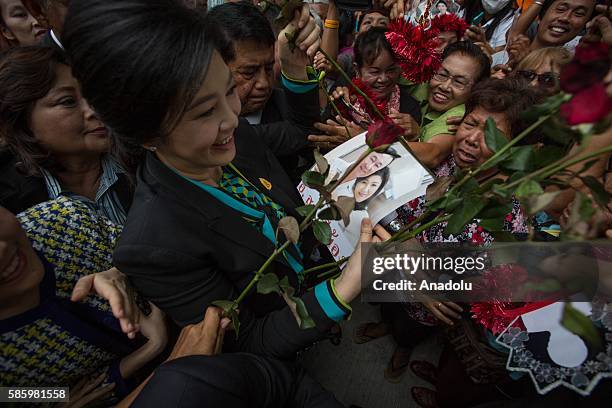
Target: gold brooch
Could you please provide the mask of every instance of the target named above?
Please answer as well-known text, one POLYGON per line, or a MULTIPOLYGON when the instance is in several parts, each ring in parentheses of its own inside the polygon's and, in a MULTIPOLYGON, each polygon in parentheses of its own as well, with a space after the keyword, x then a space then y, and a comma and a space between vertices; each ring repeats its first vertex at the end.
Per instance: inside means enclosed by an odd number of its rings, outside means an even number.
POLYGON ((259 178, 260 183, 268 190, 271 190, 272 188, 272 184, 267 180, 263 178, 259 178))

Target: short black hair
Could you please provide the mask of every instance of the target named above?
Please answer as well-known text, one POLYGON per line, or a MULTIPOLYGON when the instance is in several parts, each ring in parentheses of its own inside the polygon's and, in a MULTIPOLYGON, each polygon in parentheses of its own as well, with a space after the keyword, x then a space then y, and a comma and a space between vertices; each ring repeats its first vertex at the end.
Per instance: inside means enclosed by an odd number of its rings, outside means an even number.
POLYGON ((363 12, 360 18, 359 18, 357 30, 359 30, 360 29, 363 22, 363 21, 367 15, 377 13, 382 15, 388 18, 390 17, 389 11, 384 8, 381 8, 373 7, 363 12))
MULTIPOLYGON (((554 3, 554 2, 558 0, 545 0, 543 5, 539 13, 539 19, 543 19, 546 13, 554 3)), ((591 15, 589 16, 589 20, 591 20, 596 14, 595 6, 596 8, 597 4, 599 4, 597 0, 593 0, 594 4, 594 6, 591 15)))
POLYGON ((490 76, 491 67, 491 63, 489 59, 479 46, 468 40, 459 41, 449 45, 444 51, 442 55, 442 61, 454 54, 457 53, 470 57, 477 61, 480 67, 475 80, 476 83, 490 76))
POLYGON ((354 60, 358 67, 362 67, 366 64, 371 64, 380 54, 384 50, 388 51, 393 58, 395 58, 392 46, 391 45, 386 38, 385 34, 388 29, 381 27, 374 27, 369 30, 357 36, 354 46, 354 60))
POLYGON ((223 58, 226 63, 233 61, 236 57, 234 44, 238 41, 249 41, 258 44, 259 47, 274 47, 275 41, 275 36, 272 28, 266 17, 258 7, 247 1, 236 2, 221 4, 211 9, 206 18, 206 22, 217 29, 217 47, 223 58))
POLYGON ((62 41, 76 78, 80 81, 84 96, 105 124, 110 128, 120 147, 140 150, 141 144, 166 136, 172 131, 191 103, 205 78, 214 50, 214 42, 205 25, 204 14, 188 9, 180 0, 89 0, 71 2, 65 23, 62 41))

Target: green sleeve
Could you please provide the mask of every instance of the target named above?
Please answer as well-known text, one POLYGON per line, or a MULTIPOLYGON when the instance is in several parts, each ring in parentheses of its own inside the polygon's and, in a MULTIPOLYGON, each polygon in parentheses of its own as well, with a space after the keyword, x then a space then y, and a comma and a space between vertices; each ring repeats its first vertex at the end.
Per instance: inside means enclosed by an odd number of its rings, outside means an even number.
POLYGON ((442 134, 454 134, 454 132, 450 132, 446 123, 448 117, 457 116, 463 117, 465 113, 465 106, 464 104, 452 108, 421 128, 420 141, 427 142, 437 135, 442 134))

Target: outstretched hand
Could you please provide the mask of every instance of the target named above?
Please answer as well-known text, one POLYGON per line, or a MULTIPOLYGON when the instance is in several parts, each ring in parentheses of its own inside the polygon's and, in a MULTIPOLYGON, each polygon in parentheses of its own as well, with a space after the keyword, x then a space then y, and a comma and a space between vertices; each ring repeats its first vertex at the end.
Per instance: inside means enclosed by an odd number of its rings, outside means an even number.
POLYGON ((139 325, 140 311, 136 305, 134 295, 126 276, 114 267, 106 271, 89 275, 82 277, 75 285, 71 297, 72 302, 78 302, 83 300, 91 294, 96 294, 106 299, 109 303, 114 317, 118 319, 122 330, 131 339, 135 338, 136 334, 140 329, 139 325))
POLYGON ((281 69, 283 73, 292 79, 301 80, 307 80, 306 68, 314 57, 319 48, 321 40, 320 35, 321 30, 310 14, 310 10, 307 4, 304 4, 300 10, 295 12, 294 18, 279 34, 278 40, 281 69))

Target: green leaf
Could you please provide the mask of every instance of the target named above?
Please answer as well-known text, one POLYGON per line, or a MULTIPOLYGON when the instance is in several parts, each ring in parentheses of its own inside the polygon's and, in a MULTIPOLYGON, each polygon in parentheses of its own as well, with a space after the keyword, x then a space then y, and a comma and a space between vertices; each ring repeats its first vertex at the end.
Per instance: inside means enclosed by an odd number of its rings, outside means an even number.
POLYGON ((502 219, 506 216, 512 212, 513 206, 512 202, 504 202, 490 201, 487 205, 483 210, 478 213, 478 217, 485 219, 494 218, 498 218, 502 219))
POLYGON ((269 294, 275 292, 280 294, 280 289, 278 277, 273 273, 269 273, 262 275, 259 279, 257 283, 257 292, 261 294, 269 294))
POLYGON ((571 99, 571 95, 566 94, 562 93, 558 93, 548 98, 542 103, 534 106, 522 113, 521 118, 527 122, 534 122, 542 116, 553 113, 558 112, 560 105, 566 102, 571 99))
POLYGON ((293 300, 296 304, 296 311, 300 319, 300 329, 307 329, 312 328, 316 326, 314 321, 309 315, 304 303, 300 297, 291 296, 291 300, 293 300))
POLYGON ((580 132, 568 126, 557 117, 553 116, 543 123, 538 129, 544 135, 544 143, 547 144, 554 143, 565 147, 576 141, 581 141, 581 136, 580 132))
POLYGON ((355 201, 354 197, 340 196, 336 201, 331 204, 336 207, 340 214, 342 219, 345 226, 348 226, 350 222, 350 213, 354 210, 355 206, 355 201))
POLYGON ((580 177, 583 182, 590 190, 594 199, 602 208, 606 208, 610 201, 610 194, 606 190, 603 184, 599 180, 592 176, 586 176, 584 177, 580 177))
POLYGON ((542 188, 539 183, 533 180, 526 180, 520 184, 516 190, 515 195, 519 198, 526 198, 537 195, 541 194, 544 192, 542 188))
POLYGON ((560 147, 554 146, 545 146, 541 148, 534 151, 534 156, 533 160, 535 164, 534 170, 542 168, 566 156, 566 149, 560 147))
POLYGON ((329 205, 317 214, 317 218, 323 220, 338 220, 342 219, 342 217, 340 213, 336 207, 332 205, 329 205))
POLYGON ((482 170, 485 170, 490 169, 495 167, 501 162, 507 159, 510 155, 510 151, 507 151, 502 154, 496 157, 494 157, 494 156, 486 161, 486 162, 487 163, 482 165, 482 170))
POLYGON ((478 189, 480 187, 478 183, 474 178, 469 178, 464 185, 459 188, 459 191, 463 194, 469 193, 474 191, 478 189))
POLYGON ((329 164, 326 158, 322 155, 318 149, 317 149, 313 151, 315 162, 317 166, 319 172, 324 175, 327 175, 329 170, 329 164))
POLYGON ((509 142, 506 136, 497 128, 494 120, 490 117, 488 117, 486 122, 485 133, 485 138, 487 147, 494 153, 498 152, 502 148, 509 142))
POLYGON ((529 172, 533 170, 535 166, 534 153, 532 146, 521 146, 511 148, 509 157, 499 165, 500 168, 513 171, 520 171, 529 172))
POLYGON ((519 171, 511 175, 507 181, 507 183, 512 183, 526 176, 526 173, 522 172, 519 171))
POLYGON ((315 205, 306 205, 298 207, 295 209, 298 214, 304 217, 305 217, 313 211, 315 207, 315 205))
POLYGON ((211 302, 211 304, 218 307, 222 309, 224 313, 229 313, 235 306, 233 301, 222 300, 219 300, 211 302))
POLYGON ((237 310, 233 309, 230 313, 230 318, 235 332, 236 338, 238 338, 240 331, 240 321, 239 319, 237 310))
POLYGON ((282 291, 287 294, 291 296, 294 292, 295 290, 290 284, 287 276, 285 276, 279 281, 279 285, 282 291))
POLYGON ((595 213, 595 209, 593 208, 593 204, 592 200, 585 196, 584 196, 582 200, 580 200, 578 207, 578 212, 581 220, 586 221, 590 221, 593 216, 595 213))
POLYGON ((591 320, 577 309, 573 307, 571 303, 566 302, 564 307, 563 314, 561 321, 562 326, 574 334, 579 336, 589 343, 596 351, 604 349, 599 332, 591 320))
POLYGON ((325 177, 323 174, 313 171, 305 171, 302 176, 302 182, 307 186, 311 188, 322 187, 325 181, 325 177))
POLYGON ((290 216, 286 216, 279 221, 277 229, 283 233, 287 240, 295 244, 299 241, 300 233, 299 225, 296 219, 290 216))
POLYGON ((449 220, 444 234, 457 234, 463 231, 463 230, 468 223, 473 220, 476 215, 484 208, 487 203, 482 197, 474 196, 468 196, 464 201, 463 205, 456 209, 449 220))
POLYGON ((530 215, 533 215, 540 211, 544 210, 556 197, 562 191, 556 191, 552 192, 548 192, 529 198, 529 211, 530 215))
POLYGON ((492 186, 491 191, 498 196, 504 199, 508 199, 511 195, 511 192, 505 190, 503 185, 496 184, 492 186))
POLYGON ((331 242, 331 233, 332 235, 331 227, 327 223, 320 221, 313 221, 312 225, 314 234, 316 239, 320 242, 325 245, 329 245, 331 242))
POLYGON ((502 231, 504 226, 504 218, 500 217, 494 217, 496 218, 483 219, 479 222, 479 226, 490 232, 491 231, 502 231))

